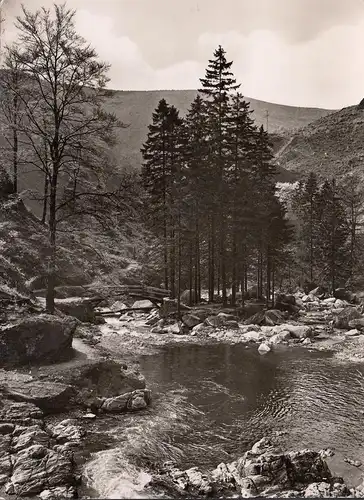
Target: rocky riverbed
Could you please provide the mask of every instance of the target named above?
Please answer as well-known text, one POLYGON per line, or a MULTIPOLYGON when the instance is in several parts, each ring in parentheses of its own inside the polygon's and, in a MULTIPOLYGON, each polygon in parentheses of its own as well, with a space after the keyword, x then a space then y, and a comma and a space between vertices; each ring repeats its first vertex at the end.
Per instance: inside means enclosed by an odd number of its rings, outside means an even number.
MULTIPOLYGON (((320 298, 314 293, 307 295, 298 292, 294 297, 295 313, 280 310, 260 311, 247 319, 238 315, 236 310, 206 305, 190 308, 186 307, 181 321, 176 320, 173 302, 167 301, 161 311, 154 310, 150 313, 130 312, 109 318, 101 325, 85 324, 61 313, 58 317, 50 317, 37 310, 37 314, 14 315, 2 330, 1 342, 4 360, 14 360, 23 366, 19 368, 9 365, 6 370, 0 370, 0 390, 2 394, 0 429, 3 453, 0 465, 0 481, 3 495, 30 497, 37 495, 44 499, 88 495, 82 484, 82 470, 90 452, 108 446, 108 440, 99 424, 103 419, 118 418, 125 413, 145 410, 151 403, 151 395, 144 378, 138 371, 137 356, 156 353, 161 347, 172 344, 209 344, 213 343, 244 344, 265 356, 276 349, 299 346, 310 349, 334 351, 336 358, 344 362, 364 360, 364 320, 361 307, 340 299, 320 298), (101 444, 95 445, 94 433, 97 433, 101 444)), ((218 495, 269 496, 360 496, 360 490, 349 489, 341 479, 333 478, 319 453, 307 450, 298 452, 277 451, 276 445, 264 440, 233 464, 221 464, 207 476, 196 468, 182 471, 170 463, 151 471, 150 481, 144 486, 170 494, 218 495), (297 469, 298 465, 314 473, 301 472, 305 479, 300 482, 292 471, 297 469), (264 442, 268 447, 262 451, 264 442)), ((82 302, 78 298, 76 312, 83 315, 82 302)), ((87 301, 87 316, 91 304, 87 301)))

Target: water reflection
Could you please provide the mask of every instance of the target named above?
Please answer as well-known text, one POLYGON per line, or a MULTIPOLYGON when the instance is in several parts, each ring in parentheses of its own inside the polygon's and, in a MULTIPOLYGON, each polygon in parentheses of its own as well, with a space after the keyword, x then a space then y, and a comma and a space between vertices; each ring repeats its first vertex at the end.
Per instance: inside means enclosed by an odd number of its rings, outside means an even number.
POLYGON ((362 473, 345 464, 342 459, 347 456, 364 462, 363 435, 363 424, 364 397, 363 378, 364 368, 360 365, 344 365, 335 363, 327 353, 310 352, 306 350, 287 349, 261 357, 254 349, 247 349, 243 346, 216 345, 207 347, 194 345, 167 347, 157 356, 141 358, 141 368, 153 390, 162 397, 167 392, 181 386, 187 389, 188 401, 203 411, 203 417, 199 416, 190 422, 190 432, 186 435, 173 437, 177 442, 183 440, 189 453, 183 466, 199 465, 207 467, 219 463, 229 455, 232 459, 239 456, 254 442, 262 437, 275 431, 285 432, 280 439, 285 449, 320 448, 330 447, 335 449, 336 455, 331 465, 336 472, 355 479, 362 473), (205 450, 208 445, 210 452, 198 455, 192 452, 200 446, 205 450))

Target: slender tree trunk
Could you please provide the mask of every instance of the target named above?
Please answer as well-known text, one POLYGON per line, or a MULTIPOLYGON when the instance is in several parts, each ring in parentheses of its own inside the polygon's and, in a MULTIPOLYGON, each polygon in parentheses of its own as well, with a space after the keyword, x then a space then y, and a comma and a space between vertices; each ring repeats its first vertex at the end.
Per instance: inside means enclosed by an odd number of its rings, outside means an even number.
POLYGON ((193 303, 194 283, 194 270, 196 276, 196 268, 194 267, 193 256, 193 243, 192 238, 189 244, 189 271, 188 275, 189 279, 188 278, 189 288, 189 305, 191 306, 193 303))
POLYGON ((18 127, 17 104, 17 96, 14 96, 14 109, 15 113, 14 117, 13 136, 13 188, 15 193, 19 192, 18 191, 18 127))
POLYGON ((215 277, 215 218, 213 214, 211 217, 210 233, 209 244, 209 303, 214 301, 215 277))
POLYGON ((170 283, 172 298, 176 298, 176 272, 175 274, 176 268, 176 252, 175 233, 175 229, 173 228, 171 229, 170 238, 170 283))
POLYGON ((270 304, 271 288, 271 275, 270 260, 269 249, 268 247, 266 258, 266 273, 267 277, 266 290, 266 305, 268 309, 270 304))
POLYGON ((56 207, 57 185, 57 173, 58 169, 56 164, 53 167, 53 174, 51 179, 50 188, 49 213, 49 231, 50 253, 48 267, 47 292, 46 295, 46 309, 50 314, 54 314, 55 284, 56 286, 56 229, 57 231, 56 222, 56 207))
POLYGON ((272 307, 274 307, 275 299, 275 265, 274 260, 273 258, 272 267, 272 307))
MULTIPOLYGON (((231 303, 234 307, 236 303, 237 281, 237 236, 236 231, 237 233, 235 220, 234 220, 233 227, 233 231, 232 252, 232 292, 231 303)), ((235 215, 234 218, 235 219, 235 215)))
POLYGON ((49 183, 48 174, 46 171, 44 178, 44 186, 43 203, 42 222, 44 224, 45 224, 47 219, 48 203, 48 189, 49 183))

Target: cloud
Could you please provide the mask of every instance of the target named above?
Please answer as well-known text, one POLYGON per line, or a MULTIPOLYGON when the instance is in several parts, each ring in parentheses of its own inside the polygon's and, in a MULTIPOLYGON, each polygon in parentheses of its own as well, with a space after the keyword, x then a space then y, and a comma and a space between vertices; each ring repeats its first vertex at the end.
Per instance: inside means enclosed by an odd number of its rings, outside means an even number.
MULTIPOLYGON (((128 90, 197 88, 214 49, 221 43, 226 50, 228 58, 234 61, 233 70, 244 95, 258 99, 294 105, 336 108, 359 102, 364 95, 364 64, 361 60, 361 49, 364 45, 364 1, 351 0, 350 8, 344 9, 342 0, 245 0, 225 0, 225 10, 219 14, 210 0, 188 0, 173 13, 170 0, 153 0, 147 4, 142 0, 104 0, 101 5, 99 0, 68 0, 69 7, 77 7, 76 28, 96 49, 102 59, 110 63, 111 87, 128 90)), ((51 0, 28 0, 27 5, 31 10, 43 4, 50 6, 51 0)), ((18 12, 19 6, 14 1, 9 4, 9 18, 18 12)), ((7 29, 7 39, 14 34, 10 25, 7 29)))

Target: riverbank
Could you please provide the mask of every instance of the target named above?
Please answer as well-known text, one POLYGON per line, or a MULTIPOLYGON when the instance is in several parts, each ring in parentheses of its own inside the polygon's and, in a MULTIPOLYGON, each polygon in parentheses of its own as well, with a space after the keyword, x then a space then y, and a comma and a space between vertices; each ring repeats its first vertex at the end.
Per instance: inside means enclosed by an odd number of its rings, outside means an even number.
MULTIPOLYGON (((123 317, 108 319, 106 324, 100 327, 101 335, 96 348, 108 352, 112 352, 115 359, 132 359, 145 357, 151 360, 156 359, 158 364, 160 359, 159 353, 168 349, 178 349, 191 346, 202 347, 225 345, 240 345, 246 349, 258 351, 259 346, 285 329, 284 324, 273 327, 242 325, 239 330, 222 327, 216 328, 200 328, 198 332, 183 334, 178 334, 170 332, 157 333, 147 324, 150 319, 150 314, 129 313, 123 317), (264 334, 264 337, 248 338, 244 337, 246 331, 264 334), (272 333, 273 328, 277 329, 272 333)), ((312 353, 317 352, 334 353, 333 358, 338 361, 348 363, 360 363, 364 357, 364 339, 360 330, 347 336, 347 331, 334 328, 330 322, 342 311, 337 311, 333 314, 325 308, 324 312, 306 311, 298 321, 292 321, 293 326, 310 326, 310 335, 301 338, 290 338, 271 346, 271 351, 266 353, 267 359, 276 353, 284 353, 287 349, 299 352, 303 349, 312 353)), ((325 486, 321 492, 325 496, 332 495, 332 489, 325 486)), ((358 486, 361 474, 359 469, 354 482, 358 486)), ((345 466, 351 477, 351 471, 355 466, 346 464, 345 466)), ((329 439, 324 446, 332 446, 329 439)), ((351 462, 356 462, 356 455, 351 462)), ((353 484, 351 478, 348 484, 353 484)))
MULTIPOLYGON (((58 443, 52 440, 52 426, 65 422, 80 429, 82 437, 73 451, 72 479, 68 490, 52 490, 44 494, 47 500, 56 499, 59 494, 75 495, 77 490, 80 497, 115 496, 128 497, 146 492, 153 497, 152 485, 154 476, 164 460, 180 456, 181 449, 172 445, 164 448, 171 436, 187 433, 200 411, 196 405, 190 404, 183 390, 179 392, 165 387, 166 394, 158 394, 151 408, 140 406, 141 412, 125 413, 117 400, 116 413, 99 412, 105 400, 125 393, 126 388, 116 387, 108 394, 110 371, 100 380, 85 384, 81 381, 94 379, 91 371, 84 367, 114 363, 143 381, 143 376, 139 373, 141 358, 159 359, 160 353, 173 348, 205 347, 222 345, 239 346, 259 354, 262 359, 289 350, 304 349, 310 352, 333 352, 336 361, 357 363, 364 359, 364 336, 359 325, 358 329, 339 329, 334 327, 335 318, 353 306, 344 304, 343 308, 333 307, 330 302, 314 301, 304 308, 293 319, 283 315, 274 315, 280 324, 273 325, 251 324, 234 317, 233 311, 225 311, 219 305, 205 311, 206 320, 188 329, 175 326, 175 320, 164 320, 166 328, 155 328, 149 323, 159 321, 156 311, 146 314, 134 312, 107 319, 105 324, 100 325, 78 324, 73 343, 73 355, 67 361, 40 366, 32 366, 30 374, 25 370, 18 370, 25 385, 38 381, 75 387, 84 403, 54 415, 42 415, 40 425, 34 429, 35 435, 40 431, 48 433, 48 452, 53 453, 58 443), (146 454, 142 451, 147 446, 152 451, 146 454), (125 475, 120 487, 120 473, 125 475)), ((16 435, 21 434, 27 443, 27 429, 13 429, 16 435)), ((216 384, 216 394, 225 394, 227 389, 216 384)), ((3 491, 13 492, 10 485, 5 480, 3 491)), ((127 406, 130 393, 122 404, 127 406)), ((34 488, 41 493, 42 484, 34 488)), ((212 388, 207 380, 207 393, 212 388)), ((15 457, 12 447, 9 456, 15 457)), ((189 319, 195 315, 192 309, 189 319)), ((329 441, 323 446, 332 446, 329 441)))

